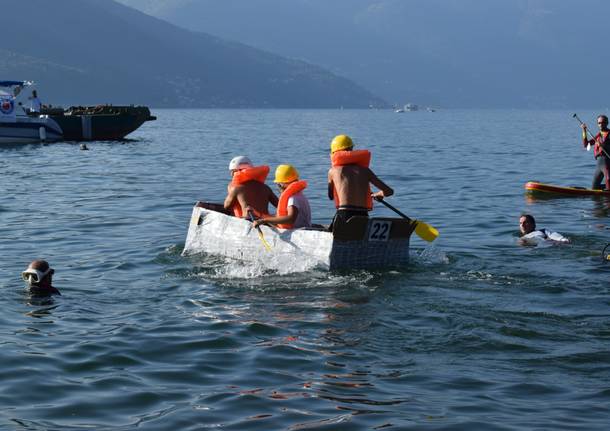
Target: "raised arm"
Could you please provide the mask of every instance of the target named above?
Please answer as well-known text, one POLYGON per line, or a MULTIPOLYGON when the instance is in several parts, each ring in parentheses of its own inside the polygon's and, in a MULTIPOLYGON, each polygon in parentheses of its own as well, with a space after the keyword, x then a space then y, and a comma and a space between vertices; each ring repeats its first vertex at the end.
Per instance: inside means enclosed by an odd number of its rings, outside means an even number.
POLYGON ((588 137, 587 131, 588 131, 587 125, 584 123, 581 124, 582 131, 582 135, 583 147, 587 147, 589 145, 594 145, 595 143, 595 138, 593 138, 589 140, 588 137))
POLYGON ((378 198, 383 199, 384 197, 388 197, 394 194, 393 189, 386 184, 381 180, 369 169, 370 173, 370 177, 369 180, 373 185, 379 189, 379 191, 372 194, 374 198, 378 198))

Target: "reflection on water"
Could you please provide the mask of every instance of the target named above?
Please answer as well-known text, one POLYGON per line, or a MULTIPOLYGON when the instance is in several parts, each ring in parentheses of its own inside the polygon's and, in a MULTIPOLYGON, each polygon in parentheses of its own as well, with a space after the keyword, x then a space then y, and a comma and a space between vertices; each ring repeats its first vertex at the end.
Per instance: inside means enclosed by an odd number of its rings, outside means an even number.
POLYGON ((25 313, 25 315, 32 317, 38 318, 49 317, 52 315, 52 311, 57 307, 57 305, 53 306, 54 302, 53 299, 49 298, 44 299, 40 298, 36 298, 36 300, 31 300, 26 303, 29 306, 40 307, 44 307, 25 313))

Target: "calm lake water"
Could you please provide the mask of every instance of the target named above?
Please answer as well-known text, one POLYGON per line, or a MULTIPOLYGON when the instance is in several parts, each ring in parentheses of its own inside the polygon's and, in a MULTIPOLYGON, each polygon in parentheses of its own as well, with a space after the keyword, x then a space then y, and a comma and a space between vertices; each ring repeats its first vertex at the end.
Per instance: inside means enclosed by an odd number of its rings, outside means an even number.
MULTIPOLYGON (((601 249, 610 241, 610 202, 588 198, 532 200, 524 196, 523 185, 528 179, 567 185, 589 186, 594 166, 593 155, 581 149, 579 127, 567 111, 447 111, 395 114, 391 111, 157 110, 158 121, 144 125, 127 143, 90 143, 90 151, 80 151, 77 142, 0 148, 0 308, 0 429, 29 430, 170 430, 606 430, 610 421, 610 266, 600 260, 601 249), (372 167, 397 193, 388 201, 405 213, 436 226, 442 234, 432 246, 413 236, 411 265, 399 271, 327 273, 319 270, 273 273, 258 267, 212 256, 180 257, 194 201, 221 201, 226 191, 228 162, 234 155, 247 154, 258 164, 294 163, 310 185, 307 191, 316 223, 328 223, 334 211, 325 194, 329 141, 338 133, 349 133, 359 147, 373 150, 372 167), (36 257, 47 258, 56 269, 55 284, 63 294, 46 301, 29 297, 19 274, 36 257), (571 237, 572 245, 530 248, 517 246, 518 217, 523 210, 534 214, 539 225, 571 237)), ((596 112, 578 112, 593 125, 596 112)), ((393 214, 381 206, 376 214, 393 214)))

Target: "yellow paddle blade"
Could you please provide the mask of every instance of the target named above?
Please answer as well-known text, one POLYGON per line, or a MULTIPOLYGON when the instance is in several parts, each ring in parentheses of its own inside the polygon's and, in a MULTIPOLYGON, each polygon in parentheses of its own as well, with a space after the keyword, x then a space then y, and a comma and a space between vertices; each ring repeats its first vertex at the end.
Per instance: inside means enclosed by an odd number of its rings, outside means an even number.
POLYGON ((257 228, 258 235, 266 249, 268 250, 266 251, 271 251, 271 247, 267 241, 265 239, 261 229, 259 228, 257 228))
POLYGON ((428 242, 434 241, 439 235, 438 230, 432 226, 424 222, 416 220, 415 233, 422 239, 428 242))

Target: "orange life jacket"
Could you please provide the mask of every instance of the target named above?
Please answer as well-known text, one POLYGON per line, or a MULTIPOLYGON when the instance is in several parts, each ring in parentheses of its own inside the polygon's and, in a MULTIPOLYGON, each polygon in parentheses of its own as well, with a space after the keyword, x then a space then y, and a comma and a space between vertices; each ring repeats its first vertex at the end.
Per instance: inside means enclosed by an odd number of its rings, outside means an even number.
MULTIPOLYGON (((288 212, 288 202, 289 198, 305 189, 308 185, 306 181, 300 180, 292 183, 286 188, 280 196, 277 208, 276 216, 286 216, 288 212)), ((292 229, 293 224, 278 224, 277 227, 284 229, 292 229)))
MULTIPOLYGON (((371 154, 369 150, 354 150, 350 151, 337 151, 331 155, 331 162, 333 167, 339 166, 352 165, 353 164, 368 168, 370 164, 371 154)), ((373 208, 373 200, 371 194, 372 192, 369 185, 367 197, 367 209, 370 210, 373 208)), ((339 200, 335 189, 333 193, 336 207, 339 208, 339 200)))
MULTIPOLYGON (((250 181, 256 181, 264 184, 268 175, 270 170, 269 166, 264 165, 238 170, 233 176, 231 182, 231 186, 237 186, 250 181)), ((237 199, 233 204, 232 208, 233 214, 237 217, 242 218, 243 214, 243 210, 237 199)), ((255 214, 257 217, 261 217, 265 214, 258 214, 255 210, 255 214)))
POLYGON ((233 176, 231 182, 232 185, 239 185, 253 180, 261 183, 265 183, 265 182, 270 170, 269 166, 264 165, 238 170, 233 176))

